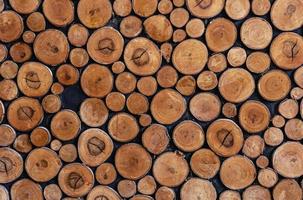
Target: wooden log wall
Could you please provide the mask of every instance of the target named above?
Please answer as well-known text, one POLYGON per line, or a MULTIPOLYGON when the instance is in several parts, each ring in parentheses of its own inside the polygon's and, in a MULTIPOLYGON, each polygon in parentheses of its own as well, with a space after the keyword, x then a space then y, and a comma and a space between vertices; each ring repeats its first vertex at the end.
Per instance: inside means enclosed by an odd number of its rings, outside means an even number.
POLYGON ((0 0, 0 200, 123 200, 302 200, 303 152, 303 0, 298 0, 0 0))

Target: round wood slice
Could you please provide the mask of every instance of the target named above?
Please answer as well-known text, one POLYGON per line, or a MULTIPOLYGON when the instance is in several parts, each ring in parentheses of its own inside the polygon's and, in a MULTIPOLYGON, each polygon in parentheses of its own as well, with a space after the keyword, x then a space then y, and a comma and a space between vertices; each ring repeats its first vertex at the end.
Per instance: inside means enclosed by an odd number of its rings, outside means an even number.
POLYGON ((216 200, 217 198, 217 193, 213 184, 209 181, 197 178, 190 178, 182 187, 180 193, 180 199, 183 200, 201 199, 216 200))

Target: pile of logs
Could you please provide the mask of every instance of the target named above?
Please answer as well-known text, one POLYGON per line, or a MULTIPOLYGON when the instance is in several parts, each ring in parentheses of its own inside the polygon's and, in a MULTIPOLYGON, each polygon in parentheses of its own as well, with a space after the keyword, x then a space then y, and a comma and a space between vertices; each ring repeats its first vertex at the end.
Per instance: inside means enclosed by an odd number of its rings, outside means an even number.
POLYGON ((0 200, 70 200, 77 199, 100 200, 217 200, 302 200, 303 152, 303 37, 303 0, 73 0, 0 0, 0 200))

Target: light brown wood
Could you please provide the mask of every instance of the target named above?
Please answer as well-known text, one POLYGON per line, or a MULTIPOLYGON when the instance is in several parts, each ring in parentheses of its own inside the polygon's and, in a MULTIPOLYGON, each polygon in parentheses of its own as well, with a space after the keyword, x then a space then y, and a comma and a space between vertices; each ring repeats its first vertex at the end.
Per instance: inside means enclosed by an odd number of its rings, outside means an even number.
POLYGON ((160 0, 158 4, 158 10, 161 14, 165 15, 170 13, 173 9, 173 4, 171 0, 160 0))
POLYGON ((249 0, 226 0, 225 7, 225 11, 230 18, 234 20, 240 20, 244 18, 249 14, 250 8, 250 4, 249 0))
POLYGON ((231 190, 226 190, 220 194, 219 199, 220 200, 241 200, 241 197, 239 192, 231 190))
POLYGON ((159 187, 155 195, 155 199, 158 200, 174 200, 176 196, 176 195, 173 189, 170 188, 165 186, 161 186, 160 189, 159 187))
POLYGON ((194 77, 189 75, 187 75, 182 77, 177 81, 176 87, 177 91, 181 93, 181 94, 185 96, 189 96, 193 94, 195 92, 196 88, 196 81, 194 77))
POLYGON ((137 75, 144 76, 151 75, 153 74, 159 69, 162 59, 160 52, 157 46, 150 40, 146 38, 140 37, 135 38, 130 41, 129 41, 124 50, 124 60, 127 67, 131 72, 137 75))
POLYGON ((256 177, 256 169, 252 161, 246 157, 239 155, 235 155, 237 156, 230 157, 223 162, 221 167, 220 174, 220 178, 223 184, 230 189, 236 190, 245 188, 252 184, 256 177))
POLYGON ((156 155, 161 154, 167 147, 169 143, 170 138, 169 137, 168 132, 165 126, 158 124, 152 124, 147 128, 146 128, 142 135, 142 143, 145 148, 151 153, 155 154, 156 155))
POLYGON ((185 100, 180 93, 177 92, 171 89, 164 89, 160 91, 153 97, 150 109, 153 116, 156 121, 163 124, 171 124, 175 122, 181 118, 184 113, 186 109, 186 104, 185 100))
POLYGON ((31 143, 37 147, 43 147, 49 144, 51 140, 51 136, 49 130, 44 127, 41 126, 36 128, 31 132, 30 137, 30 139, 31 143))
POLYGON ((70 43, 75 46, 78 47, 84 46, 86 44, 89 34, 88 30, 82 25, 80 24, 74 24, 72 25, 71 25, 68 31, 67 36, 70 43))
POLYGON ((75 48, 70 51, 70 53, 69 58, 72 65, 78 68, 82 68, 83 67, 87 64, 89 60, 89 56, 86 50, 82 48, 75 48))
POLYGON ((109 64, 113 63, 118 60, 121 57, 123 49, 124 44, 124 40, 120 33, 115 29, 111 27, 102 27, 94 32, 89 38, 87 44, 87 50, 89 55, 94 61, 99 63, 102 64, 109 64))
POLYGON ((224 157, 229 157, 234 155, 238 153, 241 149, 244 141, 243 134, 241 129, 237 124, 232 121, 228 119, 219 119, 211 123, 207 130, 206 136, 207 142, 210 148, 217 154, 224 157))
POLYGON ((121 61, 117 61, 113 63, 112 68, 111 68, 113 73, 118 74, 123 73, 121 72, 125 71, 125 64, 121 61))
POLYGON ((287 137, 292 140, 297 140, 299 141, 303 139, 303 121, 301 119, 297 118, 294 118, 287 121, 285 127, 284 126, 284 131, 287 137))
POLYGON ((206 42, 209 49, 215 52, 222 52, 227 50, 232 47, 235 42, 237 38, 237 31, 236 27, 233 23, 233 22, 227 19, 223 18, 217 18, 213 20, 212 20, 208 26, 207 26, 205 34, 206 42))
POLYGON ((282 128, 285 124, 285 120, 283 116, 276 114, 278 115, 275 115, 272 119, 272 123, 275 127, 280 128, 282 128))
POLYGON ((197 123, 193 121, 189 120, 185 120, 180 123, 174 128, 172 138, 174 143, 177 147, 179 149, 182 151, 189 152, 193 152, 201 147, 204 143, 205 139, 204 132, 201 126, 197 123))
POLYGON ((52 135, 59 139, 59 140, 66 141, 74 139, 78 134, 80 130, 81 126, 81 122, 77 114, 73 111, 68 109, 64 109, 59 112, 53 117, 51 121, 50 128, 52 135))
POLYGON ((201 92, 203 93, 199 93, 193 97, 190 101, 189 105, 189 109, 193 116, 197 119, 201 121, 211 121, 218 117, 221 111, 221 103, 219 99, 215 94, 206 92, 201 92))
POLYGON ((153 168, 153 174, 158 183, 164 186, 171 187, 175 187, 180 185, 184 182, 187 177, 189 172, 189 168, 188 164, 184 158, 183 155, 178 152, 166 152, 157 157, 157 158, 154 163, 153 168))
POLYGON ((128 38, 132 38, 137 36, 141 33, 143 28, 142 21, 141 19, 136 16, 131 15, 122 19, 122 20, 119 27, 122 35, 128 38))
POLYGON ((3 62, 0 67, 0 75, 5 79, 13 79, 17 76, 18 70, 18 65, 14 62, 10 60, 7 60, 3 62))
POLYGON ((97 128, 90 128, 81 133, 78 140, 78 152, 80 160, 85 164, 92 167, 97 167, 108 159, 113 151, 114 145, 112 140, 108 134, 102 130, 97 128))
POLYGON ((132 0, 132 4, 133 10, 136 14, 142 17, 148 17, 152 15, 157 9, 158 0, 132 0))
POLYGON ((271 20, 274 25, 279 29, 283 31, 290 31, 298 28, 302 26, 303 18, 300 12, 302 12, 299 10, 302 10, 303 6, 302 2, 297 0, 289 0, 291 1, 283 0, 278 0, 274 2, 272 6, 270 16, 271 14, 271 20))
POLYGON ((270 70, 270 71, 260 78, 258 84, 258 90, 260 95, 265 99, 269 101, 276 101, 280 100, 286 96, 289 92, 291 87, 291 82, 289 77, 284 71, 278 70, 270 70))
POLYGON ((259 168, 263 169, 267 167, 269 164, 269 160, 266 156, 262 155, 260 156, 256 159, 256 164, 259 168))
POLYGON ((216 54, 212 54, 208 59, 208 64, 207 62, 208 69, 216 73, 221 72, 225 70, 227 66, 227 61, 225 55, 221 53, 214 53, 216 54))
POLYGON ((255 82, 252 76, 249 72, 244 69, 240 68, 236 68, 232 69, 229 69, 224 72, 223 73, 220 77, 218 86, 220 94, 228 101, 232 102, 233 103, 239 103, 244 101, 248 99, 253 93, 255 89, 255 82))
POLYGON ((187 35, 193 38, 198 38, 202 36, 204 34, 205 28, 204 22, 200 19, 196 18, 192 18, 194 19, 190 19, 186 25, 186 31, 187 35))
POLYGON ((108 117, 108 110, 105 104, 101 99, 95 98, 87 98, 81 103, 80 108, 79 114, 82 122, 91 127, 99 127, 101 126, 107 121, 108 117))
POLYGON ((0 22, 1 22, 0 26, 1 30, 3 30, 0 34, 0 39, 1 41, 6 43, 11 42, 17 40, 21 36, 24 29, 24 27, 22 19, 20 15, 13 11, 4 11, 0 13, 0 22))
POLYGON ((49 22, 56 26, 63 27, 67 25, 73 21, 74 19, 74 6, 73 1, 69 0, 44 0, 42 5, 43 11, 43 12, 45 16, 49 22))
POLYGON ((301 164, 303 161, 303 145, 297 142, 286 142, 277 148, 274 153, 272 159, 273 166, 276 171, 281 175, 288 178, 295 178, 301 176, 302 176, 303 171, 302 169, 303 165, 301 164))
POLYGON ((78 163, 72 163, 64 166, 59 173, 58 178, 58 183, 63 192, 67 195, 73 197, 80 197, 85 195, 93 188, 94 182, 94 175, 90 168, 82 164, 78 163))
POLYGON ((255 51, 248 55, 247 59, 246 60, 246 66, 250 72, 257 73, 257 74, 262 73, 263 73, 268 70, 270 66, 271 60, 268 54, 260 51, 255 51))
POLYGON ((261 169, 258 173, 258 182, 263 186, 267 188, 271 188, 272 187, 276 184, 278 180, 278 176, 277 174, 273 169, 269 168, 264 168, 266 169, 261 169))
POLYGON ((7 114, 7 118, 11 126, 20 131, 27 131, 31 130, 40 124, 44 116, 42 107, 38 100, 32 98, 26 97, 22 97, 15 100, 9 105, 7 114))
POLYGON ((103 26, 110 20, 112 13, 112 6, 109 0, 82 0, 78 3, 77 12, 78 16, 82 24, 89 28, 93 29, 102 27, 103 26))
POLYGON ((220 165, 221 165, 220 162, 219 157, 212 151, 208 149, 202 148, 193 153, 193 154, 190 161, 190 165, 191 169, 194 173, 195 174, 201 178, 208 179, 210 179, 214 177, 219 171, 220 165))
POLYGON ((154 178, 153 177, 153 176, 148 175, 139 180, 137 185, 138 191, 139 192, 146 195, 151 195, 155 193, 157 186, 157 185, 154 178))
POLYGON ((132 10, 132 7, 131 0, 115 0, 113 4, 113 9, 115 13, 119 16, 124 17, 130 14, 132 10))
POLYGON ((4 148, 0 148, 0 158, 1 162, 0 167, 0 183, 3 184, 11 182, 15 180, 20 177, 23 171, 23 161, 21 155, 14 150, 8 147, 2 147, 4 148))
POLYGON ((37 97, 44 96, 49 90, 53 82, 53 76, 51 70, 46 66, 41 63, 37 62, 27 62, 21 66, 18 72, 17 79, 18 86, 21 92, 26 95, 30 97, 37 97))
POLYGON ((47 185, 44 189, 43 194, 45 199, 48 200, 60 200, 62 197, 62 192, 58 185, 54 184, 51 184, 47 185))
POLYGON ((149 109, 149 102, 147 98, 143 95, 139 93, 135 92, 132 92, 128 97, 126 103, 127 108, 129 112, 135 115, 138 115, 146 113, 149 109))
POLYGON ((153 76, 149 76, 145 77, 141 77, 138 81, 137 84, 137 88, 139 91, 141 93, 146 96, 151 96, 156 93, 157 88, 158 84, 156 80, 153 76))
POLYGON ((273 40, 270 47, 270 55, 272 59, 272 60, 276 65, 282 69, 286 70, 290 70, 298 68, 299 66, 303 64, 303 51, 299 50, 303 48, 303 37, 295 33, 291 32, 283 32, 273 39, 273 40))
POLYGON ((273 196, 274 200, 279 199, 283 194, 283 198, 289 199, 298 200, 302 199, 302 190, 299 184, 293 179, 282 179, 274 188, 273 192, 273 196))
POLYGON ((120 111, 124 108, 125 104, 125 97, 122 93, 118 92, 113 92, 109 93, 106 97, 106 105, 110 110, 115 111, 115 112, 120 111))
POLYGON ((9 3, 13 9, 17 12, 21 14, 28 14, 33 12, 38 9, 38 8, 40 4, 40 0, 24 0, 26 1, 18 0, 9 0, 9 3))
POLYGON ((52 150, 48 148, 44 147, 42 148, 37 148, 30 152, 27 157, 25 163, 25 169, 28 175, 34 180, 38 182, 46 182, 52 179, 57 175, 60 170, 61 166, 62 168, 62 163, 58 155, 52 150))
POLYGON ((208 51, 205 45, 201 41, 194 39, 187 39, 179 44, 173 51, 172 60, 174 67, 181 73, 188 75, 196 74, 203 70, 207 62, 208 56, 208 51))
POLYGON ((239 121, 241 125, 247 132, 252 133, 256 133, 264 130, 268 127, 270 120, 270 116, 271 118, 270 112, 266 105, 262 103, 259 101, 254 100, 251 100, 247 101, 243 104, 242 105, 239 112, 239 121))
POLYGON ((17 136, 13 144, 13 148, 17 151, 21 153, 29 153, 33 148, 33 146, 30 140, 30 138, 28 134, 21 134, 17 136))
POLYGON ((203 0, 199 1, 193 0, 186 0, 186 3, 187 7, 191 13, 193 15, 200 18, 211 18, 217 15, 223 10, 225 2, 224 0, 211 0, 213 1, 206 0, 208 1, 203 0))
POLYGON ((270 0, 253 0, 251 4, 251 7, 252 11, 255 15, 262 16, 266 14, 270 11, 271 7, 271 3, 270 0))
POLYGON ((103 185, 108 185, 112 183, 116 180, 117 176, 117 173, 115 168, 113 164, 109 163, 102 163, 102 164, 98 166, 95 172, 95 175, 97 182, 103 185))
POLYGON ((34 199, 39 200, 43 200, 43 198, 42 189, 40 185, 36 183, 29 179, 25 178, 18 181, 13 184, 10 190, 11 198, 13 200, 17 200, 22 199, 27 200, 34 199))
POLYGON ((265 148, 265 144, 263 138, 257 135, 252 135, 254 136, 249 136, 245 141, 242 150, 243 153, 250 158, 256 158, 262 154, 265 148))
POLYGON ((3 79, 5 80, 0 81, 0 99, 4 100, 5 101, 11 101, 17 98, 17 97, 19 93, 18 87, 16 83, 12 80, 7 80, 3 79))
POLYGON ((34 52, 36 57, 41 61, 46 64, 51 65, 57 65, 62 63, 65 62, 68 56, 69 50, 69 45, 66 36, 61 31, 54 29, 49 29, 45 31, 38 34, 35 40, 34 45, 34 52))
POLYGON ((217 87, 218 83, 218 81, 217 77, 215 73, 211 71, 204 71, 200 73, 197 79, 197 85, 201 90, 208 91, 213 89, 217 87))
POLYGON ((38 12, 33 12, 35 13, 31 13, 27 18, 26 23, 30 30, 34 32, 39 32, 45 30, 46 26, 46 22, 44 17, 42 13, 38 12))
POLYGON ((135 195, 137 191, 136 184, 134 181, 125 179, 120 181, 119 182, 117 188, 120 195, 125 198, 129 198, 135 195))
POLYGON ((108 127, 108 131, 111 137, 115 140, 121 142, 128 142, 132 140, 138 135, 139 131, 139 126, 135 117, 129 114, 124 112, 121 112, 116 114, 109 120, 108 127))
POLYGON ((234 67, 239 67, 245 63, 247 56, 245 49, 244 49, 240 47, 234 47, 230 49, 227 54, 227 59, 230 65, 234 67))
POLYGON ((263 137, 266 144, 270 146, 276 146, 280 145, 283 141, 284 137, 283 132, 280 128, 274 127, 270 127, 264 132, 264 136, 263 137))
POLYGON ((115 158, 115 165, 118 172, 122 177, 132 180, 137 180, 144 176, 150 170, 152 166, 152 162, 150 154, 144 149, 141 145, 133 143, 129 143, 122 146, 116 151, 115 158))
POLYGON ((229 118, 233 118, 233 117, 237 116, 237 108, 235 104, 227 102, 227 103, 224 104, 222 108, 222 113, 225 117, 229 118))
POLYGON ((266 48, 270 43, 272 39, 273 35, 273 31, 271 26, 269 22, 262 18, 257 17, 253 17, 248 19, 242 24, 240 32, 241 40, 248 48, 255 49, 257 50, 266 48))
POLYGON ((121 199, 117 192, 115 192, 112 188, 105 186, 96 186, 91 190, 87 196, 87 200, 94 200, 100 198, 110 199, 115 200, 119 200, 121 199))
POLYGON ((245 189, 245 190, 242 195, 242 199, 244 200, 248 200, 254 198, 258 199, 271 200, 271 196, 270 191, 266 188, 263 187, 259 185, 254 185, 245 189))
POLYGON ((16 138, 16 133, 15 131, 10 125, 6 124, 1 124, 0 127, 0 136, 1 134, 0 142, 0 146, 2 147, 9 146, 9 145, 13 144, 13 143, 16 138))
POLYGON ((130 93, 135 90, 137 82, 137 80, 135 76, 131 73, 126 71, 121 73, 116 77, 115 81, 115 85, 118 91, 124 94, 126 94, 130 93))
POLYGON ((143 24, 144 27, 147 34, 154 40, 159 42, 163 42, 167 41, 172 37, 173 29, 170 21, 163 15, 153 15, 145 20, 143 24))
POLYGON ((105 97, 107 94, 111 92, 113 85, 114 79, 112 74, 110 70, 106 67, 101 65, 95 64, 91 64, 86 67, 81 76, 81 80, 80 81, 82 89, 87 96, 92 97, 105 97))
POLYGON ((201 179, 197 178, 190 178, 182 187, 180 193, 180 200, 201 199, 216 200, 217 198, 217 193, 212 183, 206 180, 201 179))
POLYGON ((62 146, 59 151, 59 156, 62 161, 66 162, 70 163, 68 162, 73 162, 77 159, 78 155, 77 149, 75 145, 73 144, 66 144, 62 146))
POLYGON ((178 74, 175 68, 171 66, 167 65, 166 66, 162 66, 157 73, 157 81, 160 86, 164 88, 166 88, 173 87, 176 83, 178 80, 178 74))

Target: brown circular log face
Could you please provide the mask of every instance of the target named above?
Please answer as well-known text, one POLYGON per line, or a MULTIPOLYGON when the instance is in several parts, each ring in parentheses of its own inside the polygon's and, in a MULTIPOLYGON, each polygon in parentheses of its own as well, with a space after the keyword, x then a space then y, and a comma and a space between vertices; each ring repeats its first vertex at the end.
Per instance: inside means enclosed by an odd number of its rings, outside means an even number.
POLYGON ((267 47, 270 43, 272 38, 273 33, 272 28, 269 23, 265 20, 261 18, 255 17, 257 18, 250 18, 243 23, 241 27, 241 34, 240 32, 242 42, 248 47, 252 49, 263 49, 267 47))
POLYGON ((92 29, 97 28, 99 28, 103 26, 110 20, 112 12, 112 6, 109 0, 82 0, 78 2, 77 12, 78 16, 81 22, 87 27, 92 29))
POLYGON ((302 165, 303 159, 303 145, 299 143, 295 142, 286 142, 277 148, 273 155, 273 156, 272 160, 274 169, 281 175, 285 177, 291 178, 295 178, 301 176, 303 172, 302 168, 303 164, 302 165))
POLYGON ((175 187, 181 185, 185 180, 189 172, 189 167, 187 163, 182 154, 181 154, 177 152, 166 152, 158 157, 154 163, 153 168, 153 174, 158 183, 165 186, 171 187, 175 187))
POLYGON ((167 147, 169 142, 169 138, 167 129, 163 125, 157 124, 152 124, 143 132, 142 137, 142 142, 144 147, 150 152, 157 155, 163 152, 167 147))
POLYGON ((70 0, 44 0, 43 2, 42 9, 43 7, 43 12, 50 23, 51 23, 56 26, 63 27, 61 26, 65 26, 73 21, 74 17, 74 5, 72 1, 70 0))
POLYGON ((190 161, 190 166, 192 171, 198 176, 205 179, 209 179, 214 177, 218 172, 220 167, 220 162, 219 158, 215 153, 208 149, 200 149, 193 153, 193 154, 190 161))
POLYGON ((150 154, 140 145, 134 143, 130 143, 122 146, 116 151, 115 158, 115 162, 116 168, 120 175, 124 177, 125 178, 133 180, 137 180, 145 175, 150 169, 152 165, 152 162, 150 154))
POLYGON ((303 40, 302 36, 299 35, 295 33, 289 32, 284 32, 275 37, 270 47, 270 55, 272 59, 272 60, 276 65, 282 69, 286 70, 290 70, 298 68, 299 66, 303 64, 303 40))
POLYGON ((203 69, 207 62, 208 52, 208 51, 205 45, 201 42, 197 40, 193 39, 189 39, 184 41, 177 46, 173 52, 172 59, 172 61, 176 69, 181 73, 189 75, 191 74, 195 74, 199 73, 203 69))
POLYGON ((258 90, 260 95, 265 99, 269 101, 277 101, 282 99, 289 93, 291 86, 291 81, 288 75, 284 72, 280 70, 270 70, 270 71, 260 78, 258 84, 258 90))
POLYGON ((0 185, 0 200, 78 200, 82 199, 95 200, 216 200, 301 200, 303 196, 302 187, 303 167, 303 99, 303 73, 302 0, 71 0, 0 0, 0 95, 0 185))
POLYGON ((187 7, 191 13, 192 14, 200 18, 209 18, 213 17, 217 15, 223 10, 224 6, 224 0, 186 0, 187 7))
POLYGON ((192 152, 200 148, 204 143, 205 139, 204 132, 201 126, 193 121, 189 120, 180 123, 174 128, 173 133, 173 137, 172 137, 175 144, 180 150, 187 152, 192 152))
POLYGON ((220 178, 224 185, 229 188, 234 190, 246 188, 248 186, 252 184, 256 177, 256 169, 252 161, 247 158, 243 156, 238 155, 229 158, 225 160, 222 164, 220 172, 220 178))
POLYGON ((235 42, 237 38, 237 31, 236 27, 230 20, 223 18, 217 18, 213 20, 212 20, 210 24, 207 27, 205 35, 208 48, 213 51, 216 52, 222 52, 227 50, 231 47, 232 47, 235 42))
POLYGON ((38 184, 34 182, 29 179, 21 179, 13 184, 10 191, 12 200, 25 199, 30 199, 43 200, 43 196, 41 186, 38 184))
POLYGON ((182 187, 180 194, 180 196, 181 200, 199 199, 203 199, 216 200, 217 196, 217 194, 215 188, 212 184, 211 182, 202 179, 196 178, 192 178, 186 182, 182 187))
POLYGON ((60 159, 56 153, 50 149, 46 148, 38 148, 30 152, 26 159, 25 166, 26 171, 29 176, 34 180, 38 182, 45 182, 50 180, 55 177, 58 173, 62 165, 62 163, 60 159))
POLYGON ((275 199, 279 199, 283 194, 283 198, 289 199, 298 200, 302 199, 302 190, 299 184, 293 179, 282 179, 275 187, 273 191, 273 198, 275 199))
POLYGON ((87 200, 92 200, 101 199, 108 200, 106 199, 115 200, 119 200, 121 199, 119 195, 112 189, 110 187, 104 186, 97 186, 91 190, 87 196, 87 200))
POLYGON ((112 89, 113 85, 113 78, 112 74, 109 69, 104 66, 103 66, 96 64, 90 64, 90 65, 86 67, 82 74, 81 79, 81 85, 82 89, 88 96, 93 97, 103 97, 107 95, 112 89))
POLYGON ((49 68, 42 64, 37 62, 28 62, 21 66, 18 72, 17 79, 18 86, 22 93, 30 97, 37 97, 44 96, 49 90, 53 82, 53 78, 52 73, 49 68))
POLYGON ((201 121, 211 121, 218 117, 219 113, 220 115, 221 108, 221 104, 218 97, 215 95, 211 93, 199 93, 191 99, 189 106, 190 111, 196 119, 200 120, 201 121))
POLYGON ((23 22, 21 16, 16 13, 12 11, 2 11, 0 15, 0 29, 2 30, 0 34, 0 40, 3 42, 11 42, 17 40, 21 35, 23 31, 24 27, 23 22))
POLYGON ((262 103, 258 101, 251 100, 246 102, 241 106, 239 113, 239 120, 241 125, 246 131, 250 133, 254 133, 262 131, 268 127, 270 120, 270 113, 268 108, 262 103))
POLYGON ((151 109, 150 107, 153 116, 159 123, 166 124, 171 124, 175 122, 182 117, 186 109, 186 104, 185 100, 182 96, 182 95, 175 91, 171 89, 164 89, 157 93, 154 97, 151 103, 151 109))
POLYGON ((78 134, 80 129, 81 123, 81 122, 78 116, 75 112, 71 110, 66 109, 59 112, 52 118, 50 126, 50 129, 53 135, 59 139, 63 141, 67 141, 72 139, 76 137, 78 134))
POLYGON ((99 165, 108 159, 111 154, 113 150, 113 143, 109 135, 100 129, 94 128, 90 128, 92 129, 88 129, 80 134, 80 136, 78 140, 78 148, 79 156, 82 162, 89 166, 93 166, 94 167, 99 165))
POLYGON ((16 179, 22 174, 23 170, 23 161, 21 155, 14 150, 8 147, 2 147, 4 148, 0 148, 0 176, 0 183, 4 184, 7 183, 11 182, 16 179))
POLYGON ((116 30, 110 27, 104 27, 99 29, 92 34, 88 40, 87 47, 88 52, 91 58, 95 61, 101 64, 110 64, 118 60, 122 54, 124 43, 124 41, 120 33, 116 30))
POLYGON ((150 75, 154 74, 159 68, 162 60, 160 52, 157 46, 151 41, 147 39, 142 37, 138 37, 130 41, 126 46, 124 52, 124 60, 128 69, 132 72, 137 75, 143 76, 150 75))
POLYGON ((69 196, 74 197, 80 197, 86 195, 92 188, 94 184, 94 175, 90 168, 86 166, 79 163, 73 163, 64 166, 59 173, 58 177, 58 181, 59 185, 63 192, 69 196))
POLYGON ((12 102, 9 107, 7 117, 10 124, 16 129, 22 131, 27 131, 31 130, 40 124, 44 116, 42 107, 38 100, 26 97, 22 97, 12 102))
POLYGON ((53 29, 49 29, 45 31, 38 34, 35 40, 33 49, 34 49, 35 56, 41 61, 46 64, 54 66, 62 63, 65 62, 68 56, 69 50, 69 45, 66 36, 61 31, 53 29))
POLYGON ((232 121, 227 119, 219 119, 215 121, 208 127, 206 135, 207 142, 211 149, 220 156, 229 157, 236 154, 241 150, 243 143, 243 134, 241 128, 236 124, 232 121))
POLYGON ((290 31, 298 28, 302 26, 303 22, 303 17, 300 12, 303 8, 303 4, 301 1, 297 0, 278 0, 273 3, 271 11, 271 19, 274 25, 279 29, 283 31, 290 31))
POLYGON ((255 89, 255 82, 252 76, 249 72, 244 69, 240 68, 237 68, 233 69, 229 69, 224 72, 220 77, 218 86, 220 94, 227 100, 234 103, 239 103, 244 101, 250 97, 254 91, 255 89))

